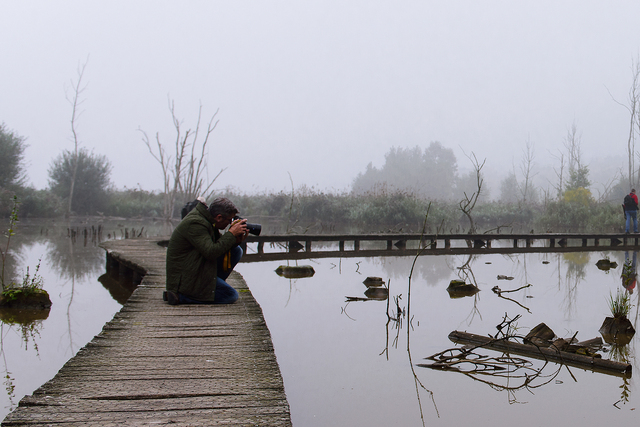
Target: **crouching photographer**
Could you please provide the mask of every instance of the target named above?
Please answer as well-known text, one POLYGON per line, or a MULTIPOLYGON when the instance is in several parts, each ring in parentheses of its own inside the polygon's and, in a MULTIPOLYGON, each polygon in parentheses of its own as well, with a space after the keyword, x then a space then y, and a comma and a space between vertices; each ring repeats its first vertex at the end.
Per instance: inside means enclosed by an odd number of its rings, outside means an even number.
POLYGON ((166 258, 166 290, 163 297, 170 305, 183 304, 230 304, 238 299, 238 292, 225 281, 242 256, 243 251, 239 244, 243 242, 249 233, 246 219, 236 218, 239 209, 227 198, 217 198, 207 206, 201 197, 192 209, 184 217, 173 232, 169 241, 166 258), (227 233, 220 232, 228 227, 227 233))

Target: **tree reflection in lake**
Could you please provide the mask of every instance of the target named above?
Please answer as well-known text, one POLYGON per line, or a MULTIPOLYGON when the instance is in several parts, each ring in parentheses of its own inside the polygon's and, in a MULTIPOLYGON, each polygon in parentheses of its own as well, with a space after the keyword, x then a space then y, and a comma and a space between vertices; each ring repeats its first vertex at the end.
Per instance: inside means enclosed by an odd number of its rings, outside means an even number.
MULTIPOLYGON (((68 230, 74 228, 80 230, 79 236, 84 236, 83 228, 91 229, 91 225, 54 222, 37 222, 26 220, 18 222, 18 231, 12 240, 11 263, 7 266, 14 276, 19 275, 29 266, 35 265, 42 259, 40 274, 53 303, 47 318, 28 322, 20 321, 10 312, 0 317, 0 350, 6 394, 2 395, 0 415, 2 419, 25 394, 30 394, 54 375, 67 360, 98 333, 120 308, 123 300, 116 301, 98 281, 98 277, 105 271, 105 251, 98 246, 98 240, 79 238, 72 242, 68 230)), ((110 235, 121 235, 120 231, 127 223, 105 223, 110 235)), ((135 224, 137 231, 142 227, 135 224)))
MULTIPOLYGON (((600 422, 631 422, 639 398, 633 394, 635 378, 628 380, 628 402, 620 412, 612 404, 620 399, 620 378, 590 373, 577 368, 557 370, 557 365, 548 365, 538 380, 553 379, 525 400, 518 396, 510 401, 528 401, 523 405, 508 405, 509 399, 502 400, 500 393, 487 393, 486 385, 439 371, 414 372, 415 356, 423 357, 453 346, 447 337, 451 331, 461 329, 480 334, 492 332, 505 314, 522 316, 520 323, 522 330, 544 321, 564 336, 571 336, 578 331, 585 337, 596 336, 608 309, 607 300, 610 290, 620 287, 619 271, 606 274, 595 267, 595 260, 601 256, 623 257, 624 253, 588 253, 577 261, 561 253, 475 256, 470 262, 467 256, 422 256, 416 261, 409 300, 407 280, 413 261, 412 257, 325 259, 314 260, 315 276, 295 282, 296 294, 289 294, 290 283, 275 275, 265 277, 264 272, 274 270, 278 262, 240 264, 236 269, 242 274, 262 308, 271 333, 290 403, 294 425, 415 425, 428 424, 439 416, 446 425, 477 424, 479 418, 494 425, 510 425, 515 418, 522 425, 538 425, 539 417, 530 417, 532 413, 546 414, 559 422, 570 423, 578 417, 600 422), (361 295, 365 276, 380 276, 389 284, 391 298, 384 302, 348 303, 348 317, 340 310, 345 307, 344 295, 361 295), (460 277, 460 266, 469 267, 467 272, 480 289, 482 298, 450 298, 445 290, 450 280, 460 277), (529 284, 533 285, 508 295, 521 306, 490 292, 498 284, 505 289, 516 289, 529 284), (425 395, 420 383, 432 392, 437 405, 422 405, 425 395), (513 276, 509 282, 497 282, 497 275, 513 276), (398 303, 407 316, 397 322, 398 303), (482 315, 468 316, 477 309, 482 315), (567 302, 574 308, 568 313, 567 302)), ((631 364, 637 364, 633 351, 637 336, 629 346, 631 364)))
MULTIPOLYGON (((291 407, 294 425, 422 425, 440 416, 444 425, 477 425, 480 418, 494 425, 510 425, 515 418, 520 425, 538 425, 539 417, 530 417, 532 413, 547 414, 559 423, 572 423, 576 418, 589 419, 590 423, 635 422, 633 410, 638 403, 636 378, 628 380, 625 405, 611 406, 621 398, 620 380, 573 369, 577 382, 563 369, 552 383, 538 389, 525 405, 509 405, 502 393, 488 393, 486 385, 458 378, 445 372, 414 369, 417 356, 422 357, 452 346, 447 337, 452 330, 465 329, 481 334, 494 329, 505 313, 522 315, 521 325, 529 326, 544 321, 566 336, 579 331, 584 335, 595 335, 608 311, 606 296, 621 286, 620 269, 606 274, 595 267, 595 259, 605 255, 623 260, 624 252, 613 252, 606 254, 590 253, 582 264, 583 274, 577 281, 571 261, 562 254, 483 255, 468 263, 483 298, 450 299, 445 289, 450 280, 459 277, 457 268, 467 262, 468 257, 446 256, 421 256, 415 262, 409 301, 407 279, 414 261, 413 257, 361 258, 308 260, 316 272, 312 278, 290 279, 277 276, 274 271, 281 262, 243 263, 237 266, 262 308, 271 333, 291 407), (391 299, 349 305, 349 318, 341 313, 345 295, 361 295, 365 276, 380 276, 389 284, 391 299), (491 292, 500 273, 513 276, 509 289, 532 283, 532 287, 516 293, 512 298, 529 308, 531 313, 491 292), (427 387, 439 405, 422 405, 420 399, 430 400, 421 385, 427 387), (406 311, 405 317, 397 316, 398 307, 406 311), (567 294, 573 308, 567 312, 567 294), (468 316, 477 309, 483 316, 468 316), (381 346, 386 339, 386 352, 381 352, 381 346)), ((21 253, 20 266, 31 265, 44 255, 42 273, 53 301, 51 315, 42 324, 38 345, 39 357, 31 346, 25 351, 20 332, 4 325, 2 330, 5 374, 9 376, 15 398, 8 396, 3 402, 7 412, 13 402, 38 387, 53 375, 80 345, 90 340, 120 307, 105 287, 96 282, 104 270, 104 254, 101 249, 81 244, 71 250, 62 242, 49 244, 50 237, 60 235, 51 228, 47 236, 37 231, 21 253), (59 255, 46 256, 49 250, 90 259, 75 264, 59 255), (74 345, 69 347, 71 334, 74 345)), ((634 338, 627 348, 629 361, 637 367, 634 338)))

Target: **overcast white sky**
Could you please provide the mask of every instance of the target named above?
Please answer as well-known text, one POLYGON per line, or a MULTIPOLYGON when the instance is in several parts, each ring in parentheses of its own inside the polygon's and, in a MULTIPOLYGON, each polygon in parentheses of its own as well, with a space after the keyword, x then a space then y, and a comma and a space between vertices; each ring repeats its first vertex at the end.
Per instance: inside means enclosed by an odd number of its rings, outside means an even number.
POLYGON ((206 118, 219 109, 219 122, 209 154, 210 174, 227 167, 215 187, 232 185, 243 191, 289 189, 289 172, 296 186, 303 184, 329 190, 345 190, 370 161, 380 167, 390 146, 425 146, 436 140, 455 150, 460 166, 469 163, 462 151, 487 159, 486 169, 507 173, 522 155, 526 139, 533 141, 537 164, 551 163, 573 121, 580 131, 586 161, 610 155, 625 156, 629 114, 610 97, 609 92, 624 103, 631 81, 631 64, 640 48, 640 1, 390 1, 374 0, 270 1, 160 1, 100 1, 0 0, 0 122, 27 139, 28 177, 37 188, 46 188, 49 163, 64 149, 73 148, 70 125, 71 107, 66 96, 81 64, 87 61, 83 110, 76 126, 83 146, 112 160, 114 185, 156 190, 162 188, 162 173, 142 141, 139 128, 170 143, 175 137, 167 104, 170 96, 185 129, 194 126, 200 103, 206 118))

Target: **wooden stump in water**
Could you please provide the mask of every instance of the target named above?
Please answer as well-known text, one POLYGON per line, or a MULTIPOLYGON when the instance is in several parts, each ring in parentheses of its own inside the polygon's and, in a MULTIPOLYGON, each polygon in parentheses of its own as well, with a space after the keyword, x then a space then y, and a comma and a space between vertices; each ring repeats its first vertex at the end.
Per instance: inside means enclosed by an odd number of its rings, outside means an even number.
POLYGON ((371 276, 366 278, 363 282, 367 287, 379 287, 384 285, 385 284, 384 280, 380 277, 377 277, 371 276))
POLYGON ((313 267, 308 265, 300 266, 288 266, 280 265, 275 271, 279 276, 287 278, 300 278, 311 277, 316 273, 313 267))
POLYGON ((625 317, 606 317, 599 331, 605 341, 610 344, 624 345, 629 343, 636 332, 630 321, 625 317))
POLYGON ((617 264, 614 260, 613 262, 607 259, 602 259, 596 262, 597 269, 598 268, 604 271, 608 271, 608 270, 617 268, 617 264))
POLYGON ((461 280, 452 280, 448 286, 447 291, 452 299, 475 295, 479 290, 476 286, 471 284, 467 284, 461 280))
POLYGON ((388 299, 389 295, 389 292, 387 288, 381 287, 369 287, 364 293, 365 296, 370 299, 379 300, 384 300, 388 299))

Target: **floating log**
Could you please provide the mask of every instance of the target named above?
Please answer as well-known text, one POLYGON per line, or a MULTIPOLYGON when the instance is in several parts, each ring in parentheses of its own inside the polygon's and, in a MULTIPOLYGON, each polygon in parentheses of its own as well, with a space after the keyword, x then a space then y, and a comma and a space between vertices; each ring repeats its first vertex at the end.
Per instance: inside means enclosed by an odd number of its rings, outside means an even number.
POLYGON ((512 353, 537 359, 563 364, 597 372, 618 376, 630 378, 632 374, 632 364, 624 363, 606 359, 556 350, 551 348, 538 347, 530 344, 524 344, 512 341, 496 339, 490 337, 468 333, 460 331, 452 331, 448 337, 452 342, 472 345, 504 352, 505 353, 512 353))
POLYGON ((287 278, 300 278, 311 277, 316 273, 313 267, 308 265, 300 266, 288 266, 280 265, 275 271, 279 276, 287 278))

